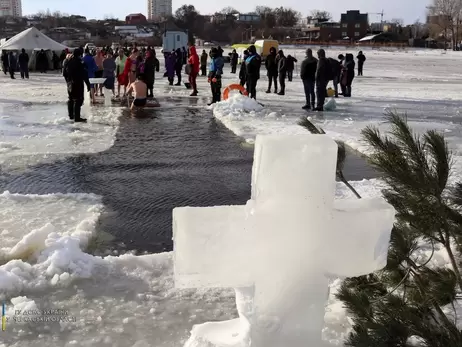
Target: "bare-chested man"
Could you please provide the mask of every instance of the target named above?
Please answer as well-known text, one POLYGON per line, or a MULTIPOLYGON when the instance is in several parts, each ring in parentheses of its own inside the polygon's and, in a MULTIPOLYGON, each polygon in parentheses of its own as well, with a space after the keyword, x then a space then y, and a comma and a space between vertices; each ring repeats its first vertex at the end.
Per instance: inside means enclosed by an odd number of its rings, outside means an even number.
POLYGON ((142 108, 146 106, 147 98, 147 86, 142 75, 138 75, 136 80, 130 85, 127 91, 127 95, 133 91, 134 95, 134 99, 130 108, 133 112, 136 108, 142 108))

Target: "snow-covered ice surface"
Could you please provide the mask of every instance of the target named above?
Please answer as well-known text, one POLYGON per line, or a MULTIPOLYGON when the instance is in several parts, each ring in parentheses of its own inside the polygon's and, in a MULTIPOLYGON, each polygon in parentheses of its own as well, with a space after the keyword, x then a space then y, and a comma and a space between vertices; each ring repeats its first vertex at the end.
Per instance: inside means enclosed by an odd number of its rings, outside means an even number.
MULTIPOLYGON (((178 291, 173 288, 172 253, 137 256, 126 254, 121 256, 95 257, 84 252, 86 246, 97 233, 97 219, 103 208, 100 197, 86 194, 16 195, 5 193, 0 195, 0 301, 5 301, 9 318, 6 331, 1 333, 0 347, 66 346, 110 346, 114 347, 181 346, 187 339, 193 324, 236 318, 235 301, 231 290, 194 290, 178 291), (37 309, 65 309, 73 319, 59 323, 21 323, 12 321, 15 309, 37 309)), ((352 99, 337 99, 336 109, 321 116, 300 110, 304 100, 302 85, 296 74, 293 82, 287 83, 286 96, 267 95, 264 70, 258 88, 258 98, 265 108, 260 108, 248 100, 245 112, 238 104, 223 103, 214 107, 213 114, 235 133, 252 143, 256 134, 298 134, 307 132, 296 124, 299 117, 309 115, 333 137, 344 140, 351 146, 361 151, 366 150, 359 136, 360 130, 370 123, 386 130, 387 125, 383 123, 383 111, 389 109, 407 110, 410 123, 416 130, 437 129, 444 131, 457 158, 461 143, 459 104, 462 98, 462 78, 459 73, 462 57, 458 52, 424 51, 391 52, 368 50, 364 77, 355 78, 352 99)), ((1 75, 2 91, 0 98, 0 160, 1 166, 30 164, 72 154, 102 151, 111 146, 117 129, 119 110, 115 108, 84 109, 83 114, 90 119, 88 124, 74 125, 66 120, 66 89, 60 76, 31 74, 31 81, 11 80, 1 75)), ((340 347, 351 325, 342 306, 333 296, 341 281, 332 282, 325 318, 324 339, 340 347)), ((377 179, 351 183, 364 196, 379 196, 382 183, 377 179)), ((165 80, 157 80, 156 85, 157 94, 186 97, 191 92, 183 88, 167 86, 165 80)), ((204 78, 199 77, 199 96, 210 97, 210 89, 204 78)), ((449 264, 445 252, 437 251, 432 261, 439 265, 449 264)), ((230 74, 227 64, 223 85, 237 81, 237 77, 230 74)), ((285 51, 300 60, 303 56, 303 50, 289 48, 285 51)), ((339 183, 337 191, 338 199, 352 194, 339 183)), ((346 51, 327 50, 328 56, 335 56, 346 51)), ((431 249, 422 249, 422 259, 431 254, 431 249)))
POLYGON ((62 77, 58 74, 42 75, 32 74, 29 82, 18 79, 12 80, 2 75, 0 79, 2 90, 0 97, 0 163, 4 169, 10 167, 16 167, 26 164, 32 164, 52 160, 57 157, 82 153, 91 153, 103 151, 112 146, 118 126, 118 119, 121 114, 121 109, 97 107, 93 108, 83 107, 81 115, 89 120, 87 124, 69 122, 67 115, 67 108, 65 104, 67 100, 67 88, 62 77))

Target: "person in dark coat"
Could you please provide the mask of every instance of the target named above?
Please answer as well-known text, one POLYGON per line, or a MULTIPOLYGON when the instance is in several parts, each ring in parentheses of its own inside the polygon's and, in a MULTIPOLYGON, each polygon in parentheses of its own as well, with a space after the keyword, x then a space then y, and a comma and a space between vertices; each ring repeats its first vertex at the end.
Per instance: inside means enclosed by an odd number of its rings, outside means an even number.
POLYGON ((46 72, 48 69, 48 59, 44 50, 43 49, 37 54, 36 61, 36 70, 40 71, 42 73, 46 73, 46 72))
POLYGON ((344 97, 351 97, 352 83, 354 78, 355 72, 354 73, 355 67, 355 63, 353 54, 348 53, 347 55, 346 53, 345 59, 343 63, 342 70, 341 83, 344 89, 344 97))
POLYGON ((186 65, 187 64, 187 60, 189 57, 189 55, 185 47, 182 47, 182 51, 183 65, 186 65))
POLYGON ((289 54, 286 58, 286 63, 287 77, 289 82, 291 82, 293 78, 293 72, 295 67, 295 63, 298 62, 296 58, 295 58, 290 55, 289 54))
POLYGON ((268 88, 266 92, 267 93, 271 93, 271 88, 273 81, 274 83, 274 93, 278 93, 278 84, 277 82, 278 72, 277 55, 275 47, 271 47, 269 51, 269 53, 265 60, 265 66, 267 70, 268 84, 268 88))
POLYGON ((155 64, 154 57, 151 51, 149 49, 146 53, 146 57, 144 61, 144 80, 147 86, 148 92, 148 97, 153 97, 154 80, 155 70, 155 64))
POLYGON ((87 119, 81 118, 81 106, 83 105, 85 84, 89 93, 90 91, 90 84, 87 71, 85 70, 85 66, 81 58, 83 52, 78 48, 74 50, 72 58, 66 61, 63 68, 63 75, 67 83, 68 95, 68 112, 69 118, 75 122, 86 122, 87 119))
POLYGON ((329 80, 329 76, 331 73, 329 63, 326 57, 326 54, 323 48, 317 51, 318 58, 318 62, 315 76, 315 80, 316 94, 317 104, 316 111, 323 111, 323 108, 326 96, 326 88, 329 80))
POLYGON ((208 55, 206 51, 204 49, 200 57, 201 71, 201 76, 206 76, 207 74, 207 65, 208 55))
POLYGON ((181 78, 183 66, 184 65, 183 63, 184 59, 183 58, 183 54, 180 48, 177 48, 175 52, 176 56, 175 67, 175 72, 178 80, 177 81, 176 86, 180 86, 181 84, 181 78))
POLYGON ((19 67, 21 78, 24 79, 24 78, 29 79, 29 66, 28 68, 29 60, 29 56, 26 52, 25 49, 22 49, 21 52, 18 57, 19 67))
POLYGON ((332 79, 335 93, 335 97, 337 98, 339 94, 338 93, 338 85, 340 81, 340 77, 342 68, 341 67, 341 63, 337 60, 333 58, 328 58, 329 63, 332 71, 332 79))
POLYGON ((177 59, 177 57, 174 51, 173 51, 169 53, 166 53, 165 63, 166 71, 166 77, 168 78, 169 84, 169 85, 173 85, 175 73, 175 66, 177 59))
POLYGON ((212 98, 212 102, 207 105, 210 105, 220 101, 221 99, 222 76, 224 63, 224 59, 220 54, 217 48, 212 48, 210 52, 210 56, 211 60, 209 70, 208 80, 211 86, 212 98))
POLYGON ((220 47, 222 46, 218 46, 217 49, 218 56, 223 57, 224 50, 220 47))
POLYGON ((338 79, 338 83, 340 84, 341 89, 341 93, 338 94, 340 95, 344 95, 345 92, 343 84, 341 82, 342 71, 343 67, 343 63, 345 59, 345 56, 343 54, 339 54, 338 56, 338 60, 340 65, 340 71, 338 79))
POLYGON ((236 73, 238 61, 238 55, 235 49, 234 48, 230 56, 231 73, 236 73))
POLYGON ((363 76, 363 67, 365 60, 366 62, 366 57, 363 53, 362 51, 359 51, 357 58, 358 62, 358 76, 363 76))
POLYGON ((315 109, 315 79, 318 61, 313 55, 312 50, 308 48, 306 52, 306 57, 301 64, 300 73, 300 77, 303 83, 306 100, 306 104, 301 108, 306 109, 315 109))
POLYGON ((10 52, 8 56, 8 61, 9 71, 11 79, 15 79, 14 75, 17 67, 17 59, 13 52, 10 52))
POLYGON ((1 57, 3 71, 6 76, 9 71, 9 67, 8 60, 9 60, 8 55, 6 51, 3 51, 1 57))
POLYGON ((248 49, 249 55, 245 61, 246 71, 246 88, 250 98, 256 99, 256 88, 259 77, 260 79, 261 57, 257 53, 254 45, 250 45, 248 49))
POLYGON ((241 86, 245 86, 247 77, 246 76, 246 70, 245 61, 248 57, 249 53, 247 50, 244 50, 243 53, 243 59, 240 66, 240 70, 239 74, 240 84, 241 86))
POLYGON ((286 65, 287 59, 282 50, 279 50, 277 56, 277 63, 279 80, 280 88, 278 95, 285 95, 285 81, 287 74, 287 63, 286 65))
POLYGON ((54 51, 53 54, 52 59, 53 65, 53 69, 56 70, 60 70, 60 60, 58 56, 54 51))

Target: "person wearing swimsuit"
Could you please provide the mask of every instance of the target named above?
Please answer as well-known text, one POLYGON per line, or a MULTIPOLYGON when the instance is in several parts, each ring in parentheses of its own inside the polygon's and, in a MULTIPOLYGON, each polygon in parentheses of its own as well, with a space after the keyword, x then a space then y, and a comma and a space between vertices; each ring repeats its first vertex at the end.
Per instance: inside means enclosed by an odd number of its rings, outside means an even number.
POLYGON ((130 86, 127 91, 129 95, 132 91, 134 94, 134 99, 130 108, 133 112, 136 108, 142 108, 146 106, 147 98, 147 85, 144 81, 144 76, 141 74, 139 74, 136 80, 130 86))

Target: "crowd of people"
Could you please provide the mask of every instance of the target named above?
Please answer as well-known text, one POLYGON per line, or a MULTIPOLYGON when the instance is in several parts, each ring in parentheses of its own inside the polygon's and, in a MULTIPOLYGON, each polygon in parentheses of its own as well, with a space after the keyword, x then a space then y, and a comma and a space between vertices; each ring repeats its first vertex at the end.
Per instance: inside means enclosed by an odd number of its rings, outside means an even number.
MULTIPOLYGON (((77 122, 87 121, 79 116, 84 97, 85 83, 90 93, 91 102, 95 104, 97 95, 104 96, 103 87, 111 91, 115 99, 134 96, 132 108, 145 106, 148 98, 152 99, 156 72, 160 72, 160 63, 153 48, 121 47, 113 50, 109 47, 92 50, 80 47, 71 54, 68 50, 63 51, 60 57, 53 58, 55 68, 61 68, 68 87, 69 100, 68 104, 69 118, 77 122), (89 79, 103 79, 104 83, 92 84, 89 79)), ((327 93, 327 85, 332 80, 335 96, 351 97, 352 83, 355 76, 355 62, 352 54, 339 55, 337 59, 327 58, 324 49, 318 50, 316 59, 311 49, 307 49, 305 58, 300 64, 300 78, 303 83, 306 101, 302 109, 322 111, 327 93)), ((197 79, 199 75, 207 78, 211 91, 212 99, 209 105, 220 101, 222 93, 222 79, 224 63, 223 50, 220 46, 211 48, 208 54, 204 49, 199 57, 194 44, 188 44, 188 48, 179 48, 171 52, 164 52, 165 73, 162 77, 167 77, 169 85, 181 86, 183 70, 189 77, 185 85, 192 90, 191 96, 198 96, 197 79)), ((271 47, 264 63, 268 79, 267 93, 275 92, 279 95, 285 95, 286 80, 292 82, 297 59, 271 47)), ((250 98, 256 99, 258 81, 263 60, 252 44, 243 53, 239 71, 239 78, 242 89, 250 98)), ((18 67, 22 78, 29 78, 29 57, 24 49, 17 57, 13 52, 3 53, 1 58, 4 71, 9 71, 12 79, 14 72, 18 67)), ((48 61, 45 52, 37 52, 37 64, 39 72, 46 72, 48 61)), ((232 74, 236 74, 240 55, 234 50, 228 55, 232 74)), ((363 65, 367 57, 360 51, 358 55, 358 76, 363 75, 363 65)))
MULTIPOLYGON (((13 51, 3 51, 0 58, 3 71, 5 75, 9 74, 11 79, 15 79, 15 72, 19 71, 22 79, 29 79, 29 72, 30 58, 24 47, 19 54, 13 51)), ((60 59, 55 52, 50 52, 51 60, 45 50, 41 49, 35 53, 35 64, 33 68, 41 73, 45 73, 49 70, 60 70, 61 66, 60 59)))

